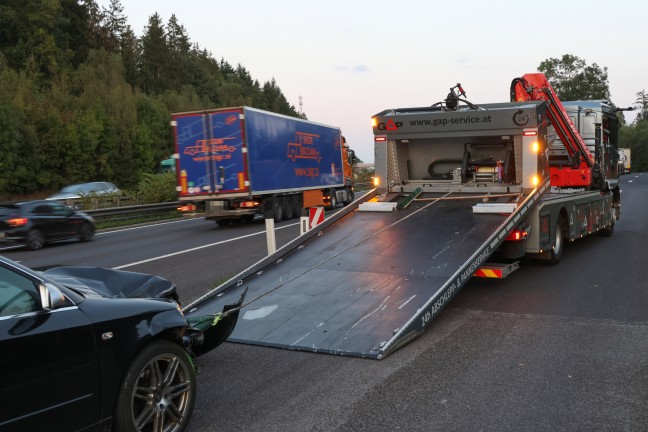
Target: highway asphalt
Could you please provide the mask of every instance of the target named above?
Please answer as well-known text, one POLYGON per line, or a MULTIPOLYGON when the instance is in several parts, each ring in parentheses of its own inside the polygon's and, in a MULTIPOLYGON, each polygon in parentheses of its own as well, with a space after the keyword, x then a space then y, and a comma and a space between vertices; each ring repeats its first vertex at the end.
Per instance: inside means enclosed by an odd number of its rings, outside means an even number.
MULTIPOLYGON (((648 238, 648 175, 639 173, 622 176, 622 215, 611 238, 593 236, 568 244, 561 264, 552 267, 526 262, 506 280, 471 279, 421 336, 384 360, 370 360, 227 343, 200 359, 198 399, 188 431, 397 431, 648 431, 648 283, 642 272, 648 265, 645 243, 648 238)), ((33 267, 60 264, 98 265, 159 274, 175 281, 185 302, 195 298, 266 255, 262 223, 221 228, 211 223, 195 220, 102 234, 88 244, 74 242, 50 246, 40 251, 5 250, 0 253, 33 267)), ((298 235, 296 223, 281 222, 277 237, 281 245, 298 235)))

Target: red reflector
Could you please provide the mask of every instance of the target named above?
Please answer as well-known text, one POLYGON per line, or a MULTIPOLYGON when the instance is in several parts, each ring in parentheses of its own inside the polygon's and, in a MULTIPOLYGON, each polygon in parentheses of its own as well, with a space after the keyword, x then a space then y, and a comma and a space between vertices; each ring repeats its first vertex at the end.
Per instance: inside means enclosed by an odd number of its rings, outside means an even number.
POLYGON ((537 136, 537 131, 524 131, 523 134, 525 136, 537 136))
POLYGON ((376 142, 385 142, 387 140, 386 136, 376 136, 375 139, 376 142))
POLYGON ((26 225, 28 222, 28 218, 12 218, 14 219, 9 219, 7 222, 9 226, 16 227, 26 225))

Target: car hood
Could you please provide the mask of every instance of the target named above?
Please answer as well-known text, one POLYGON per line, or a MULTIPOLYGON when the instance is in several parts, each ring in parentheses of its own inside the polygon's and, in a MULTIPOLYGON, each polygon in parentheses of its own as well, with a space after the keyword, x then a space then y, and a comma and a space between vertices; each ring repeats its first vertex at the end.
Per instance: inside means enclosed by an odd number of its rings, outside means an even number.
MULTIPOLYGON (((42 272, 48 279, 82 293, 87 296, 99 296, 105 298, 160 298, 173 300, 180 305, 175 284, 164 278, 154 275, 95 267, 84 267, 70 266, 50 268, 42 272)), ((247 293, 247 288, 236 303, 225 305, 220 313, 210 315, 194 317, 187 321, 187 334, 197 336, 188 342, 188 347, 197 357, 206 354, 227 340, 235 328, 239 315, 239 311, 247 293)))
POLYGON ((95 267, 81 267, 72 266, 68 267, 58 267, 46 270, 43 274, 58 283, 86 294, 97 294, 106 298, 165 298, 178 301, 175 284, 168 280, 158 276, 141 273, 95 267))

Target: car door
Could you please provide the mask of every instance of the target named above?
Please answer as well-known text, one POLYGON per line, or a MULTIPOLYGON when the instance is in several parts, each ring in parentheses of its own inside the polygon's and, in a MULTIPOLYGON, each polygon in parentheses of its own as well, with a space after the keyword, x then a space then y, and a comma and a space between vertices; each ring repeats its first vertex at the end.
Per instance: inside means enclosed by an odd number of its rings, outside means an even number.
POLYGON ((75 304, 68 300, 64 306, 53 310, 43 310, 39 290, 39 280, 15 267, 0 261, 0 384, 0 431, 75 431, 97 422, 100 415, 99 373, 97 348, 92 325, 86 316, 75 304))
POLYGON ((54 202, 49 202, 49 213, 52 218, 52 227, 56 234, 56 237, 65 238, 73 236, 77 234, 81 220, 73 217, 74 213, 72 209, 62 203, 54 202))
POLYGON ((48 240, 53 239, 71 237, 74 233, 76 227, 68 221, 71 212, 69 208, 62 204, 54 202, 41 201, 33 205, 31 212, 31 216, 35 222, 36 228, 40 229, 48 240))

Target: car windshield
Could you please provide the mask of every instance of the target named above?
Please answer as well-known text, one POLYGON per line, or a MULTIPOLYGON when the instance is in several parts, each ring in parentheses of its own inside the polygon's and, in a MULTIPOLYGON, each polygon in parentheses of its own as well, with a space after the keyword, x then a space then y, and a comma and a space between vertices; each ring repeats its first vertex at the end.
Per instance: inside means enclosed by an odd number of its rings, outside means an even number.
POLYGON ((93 188, 92 186, 86 185, 72 185, 70 186, 65 187, 60 191, 63 192, 89 192, 92 190, 97 190, 97 187, 93 188))
POLYGON ((107 183, 90 183, 86 184, 77 184, 64 187, 60 192, 67 193, 80 193, 87 194, 93 192, 113 190, 116 190, 116 187, 107 183))

